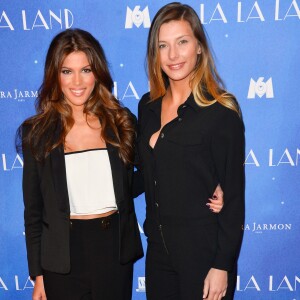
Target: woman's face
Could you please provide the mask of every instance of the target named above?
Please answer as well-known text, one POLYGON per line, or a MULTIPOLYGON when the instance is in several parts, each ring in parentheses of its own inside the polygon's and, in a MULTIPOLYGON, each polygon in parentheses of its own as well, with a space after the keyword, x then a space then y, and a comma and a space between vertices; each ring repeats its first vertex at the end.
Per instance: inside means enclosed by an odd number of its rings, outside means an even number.
POLYGON ((194 69, 197 61, 197 57, 201 52, 201 48, 197 40, 194 35, 190 25, 187 21, 181 20, 175 20, 161 25, 159 32, 158 43, 161 68, 169 78, 170 81, 180 81, 189 83, 190 76, 194 69))
POLYGON ((73 109, 83 109, 84 105, 89 98, 94 89, 95 83, 95 78, 88 61, 86 54, 81 51, 73 52, 68 55, 63 62, 62 67, 60 73, 60 83, 62 91, 67 102, 73 109))

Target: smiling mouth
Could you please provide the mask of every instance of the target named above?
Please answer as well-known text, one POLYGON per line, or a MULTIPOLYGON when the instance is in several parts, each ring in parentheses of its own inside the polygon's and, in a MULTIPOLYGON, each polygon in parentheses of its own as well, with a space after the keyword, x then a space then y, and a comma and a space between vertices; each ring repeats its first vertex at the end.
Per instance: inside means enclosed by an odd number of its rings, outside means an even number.
POLYGON ((80 96, 83 95, 84 91, 85 93, 85 89, 70 89, 70 90, 72 93, 73 94, 76 96, 80 96))
POLYGON ((168 65, 168 67, 172 70, 176 70, 181 69, 184 65, 184 63, 180 63, 176 64, 168 65))

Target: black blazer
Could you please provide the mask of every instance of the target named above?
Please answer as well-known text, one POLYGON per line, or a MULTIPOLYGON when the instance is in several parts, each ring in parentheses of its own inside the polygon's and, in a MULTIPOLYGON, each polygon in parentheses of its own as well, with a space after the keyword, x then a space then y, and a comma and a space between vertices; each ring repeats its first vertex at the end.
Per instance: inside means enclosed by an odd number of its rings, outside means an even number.
MULTIPOLYGON (((70 213, 69 200, 68 195, 64 151, 62 146, 58 147, 51 151, 47 158, 42 163, 35 160, 28 146, 23 145, 23 157, 24 161, 23 178, 23 194, 25 209, 24 213, 27 253, 30 276, 43 275, 43 269, 59 273, 68 273, 70 270, 70 251, 69 247, 70 213)), ((107 148, 111 166, 115 196, 119 213, 120 239, 119 259, 122 264, 135 261, 143 256, 143 251, 134 206, 131 189, 133 176, 133 166, 125 166, 118 155, 118 149, 107 143, 107 148)), ((60 132, 60 125, 58 125, 54 132, 54 136, 59 136, 60 132)), ((23 136, 26 136, 29 129, 23 126, 23 136)))

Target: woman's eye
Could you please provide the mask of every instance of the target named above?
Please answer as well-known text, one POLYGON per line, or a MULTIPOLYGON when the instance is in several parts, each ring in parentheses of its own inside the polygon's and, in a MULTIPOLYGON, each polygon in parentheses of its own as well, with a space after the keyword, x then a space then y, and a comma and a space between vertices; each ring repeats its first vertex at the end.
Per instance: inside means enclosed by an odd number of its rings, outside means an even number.
POLYGON ((181 40, 180 39, 179 44, 184 44, 189 42, 186 40, 181 40))
POLYGON ((162 49, 166 47, 166 45, 164 44, 159 44, 158 48, 159 46, 159 49, 162 49))
POLYGON ((82 70, 84 73, 89 73, 93 71, 89 68, 86 68, 82 70))
POLYGON ((61 71, 63 74, 69 74, 72 72, 70 70, 64 69, 61 71))

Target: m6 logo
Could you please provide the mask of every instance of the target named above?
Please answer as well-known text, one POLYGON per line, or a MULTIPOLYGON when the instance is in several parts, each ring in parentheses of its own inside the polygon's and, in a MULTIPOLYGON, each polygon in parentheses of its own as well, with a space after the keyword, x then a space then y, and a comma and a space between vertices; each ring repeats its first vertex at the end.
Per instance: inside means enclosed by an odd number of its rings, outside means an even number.
POLYGON ((143 24, 144 29, 145 28, 150 28, 151 23, 150 21, 149 10, 147 5, 141 12, 140 7, 138 4, 132 11, 127 5, 126 19, 125 26, 126 29, 129 29, 133 27, 133 23, 138 28, 143 24))
POLYGON ((247 98, 249 99, 253 99, 257 96, 256 95, 260 98, 265 95, 266 98, 274 98, 274 96, 272 78, 269 78, 265 83, 264 81, 264 77, 259 77, 257 81, 256 81, 251 78, 249 86, 248 94, 247 98))

